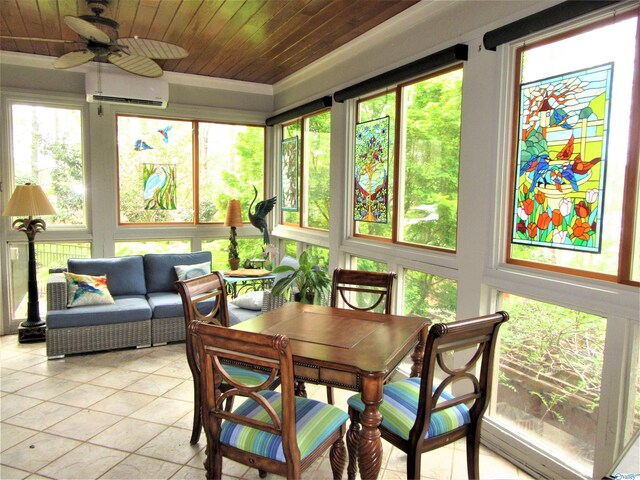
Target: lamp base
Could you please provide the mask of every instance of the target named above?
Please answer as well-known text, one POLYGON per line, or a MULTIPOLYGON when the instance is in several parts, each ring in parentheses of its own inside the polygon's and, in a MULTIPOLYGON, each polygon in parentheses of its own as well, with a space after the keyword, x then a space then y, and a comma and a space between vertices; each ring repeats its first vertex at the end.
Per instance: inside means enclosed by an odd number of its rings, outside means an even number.
POLYGON ((35 326, 25 325, 26 321, 20 324, 18 331, 18 339, 19 343, 32 343, 44 341, 46 340, 46 325, 43 324, 35 326))

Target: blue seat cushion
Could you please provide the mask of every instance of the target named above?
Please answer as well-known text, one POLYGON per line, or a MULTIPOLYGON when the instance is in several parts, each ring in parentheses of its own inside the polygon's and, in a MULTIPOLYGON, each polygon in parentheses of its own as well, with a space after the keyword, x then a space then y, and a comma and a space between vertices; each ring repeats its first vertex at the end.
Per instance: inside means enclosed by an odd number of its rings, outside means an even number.
MULTIPOLYGON (((382 426, 401 438, 408 440, 410 431, 414 426, 416 417, 421 378, 415 377, 385 385, 383 389, 383 399, 378 411, 383 415, 382 426)), ((425 438, 429 438, 446 433, 471 422, 468 408, 464 403, 432 414, 430 424, 425 438)), ((359 394, 353 396, 348 399, 349 406, 360 412, 364 411, 364 405, 359 394)), ((444 391, 438 399, 438 403, 454 398, 444 391)))
POLYGON ((262 313, 261 311, 253 310, 242 308, 230 303, 228 304, 228 308, 230 327, 250 319, 262 313))
POLYGON ((142 256, 136 255, 131 256, 88 259, 68 259, 68 272, 96 276, 107 275, 107 286, 112 296, 139 295, 145 295, 147 292, 145 281, 145 275, 142 256))
MULTIPOLYGON (((179 293, 175 292, 156 292, 156 293, 147 293, 147 299, 152 311, 152 318, 161 318, 184 317, 184 313, 182 301, 179 293)), ((200 312, 204 314, 208 313, 214 308, 216 300, 212 299, 198 303, 197 307, 200 312)))
MULTIPOLYGON (((297 441, 302 461, 308 455, 346 422, 348 415, 337 407, 313 400, 295 396, 296 408, 296 427, 297 441)), ((229 421, 223 421, 220 438, 221 443, 232 446, 251 453, 283 462, 285 461, 282 444, 282 437, 277 435, 250 427, 246 427, 229 421)), ((234 412, 245 417, 249 417, 268 423, 272 423, 268 413, 252 399, 248 399, 239 406, 234 412)), ((269 390, 259 392, 272 406, 280 418, 282 418, 282 408, 281 393, 269 390)))
POLYGON ((146 281, 147 292, 151 293, 158 292, 173 292, 177 291, 175 284, 178 278, 174 267, 178 265, 193 265, 212 261, 211 252, 207 251, 201 252, 172 254, 148 254, 144 255, 144 273, 146 281))
POLYGON ((115 304, 78 306, 70 309, 48 311, 46 320, 47 328, 51 329, 75 327, 105 325, 148 320, 151 319, 151 308, 143 295, 131 296, 113 296, 115 304))

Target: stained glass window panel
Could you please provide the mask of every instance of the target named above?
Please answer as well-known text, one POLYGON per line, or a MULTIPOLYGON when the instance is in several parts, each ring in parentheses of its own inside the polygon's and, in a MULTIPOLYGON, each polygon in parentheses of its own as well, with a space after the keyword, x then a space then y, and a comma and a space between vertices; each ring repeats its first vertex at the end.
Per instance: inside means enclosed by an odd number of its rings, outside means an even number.
POLYGON ((604 65, 520 85, 520 138, 512 241, 517 243, 596 252, 600 252, 605 173, 607 162, 607 147, 611 83, 613 64, 604 65))
MULTIPOLYGON (((301 138, 302 134, 302 120, 298 120, 290 124, 284 125, 282 128, 282 138, 284 139, 298 137, 296 138, 301 138)), ((300 212, 297 208, 295 211, 281 209, 281 220, 283 224, 300 225, 300 212)))
POLYGON ((394 161, 395 157, 394 152, 396 120, 396 95, 394 91, 360 101, 357 107, 357 121, 361 123, 381 118, 386 116, 390 117, 389 154, 388 191, 387 217, 387 223, 355 222, 355 234, 368 235, 388 239, 392 238, 392 228, 394 193, 394 161))
POLYGON ((361 123, 356 125, 355 178, 354 205, 354 220, 375 223, 388 223, 389 157, 389 117, 385 117, 361 123))
POLYGON ((297 137, 287 138, 282 141, 282 160, 281 169, 282 175, 281 194, 282 192, 281 200, 282 210, 289 211, 298 211, 299 186, 298 179, 299 157, 299 138, 297 137))
POLYGON ((171 210, 176 209, 176 169, 175 165, 169 165, 143 164, 143 196, 146 210, 152 210, 156 209, 163 210, 171 210))

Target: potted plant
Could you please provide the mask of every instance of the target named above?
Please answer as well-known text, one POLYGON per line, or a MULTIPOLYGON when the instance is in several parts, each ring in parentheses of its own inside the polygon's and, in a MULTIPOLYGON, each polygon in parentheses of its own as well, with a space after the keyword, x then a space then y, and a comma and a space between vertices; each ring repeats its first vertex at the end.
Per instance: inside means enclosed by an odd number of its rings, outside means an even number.
POLYGON ((298 269, 285 265, 277 266, 272 273, 285 273, 290 272, 290 275, 277 281, 272 290, 272 294, 276 296, 283 295, 287 295, 294 284, 297 292, 294 291, 294 299, 305 304, 313 304, 317 293, 320 297, 323 293, 327 293, 331 284, 331 280, 327 273, 318 267, 308 252, 304 251, 300 256, 298 269))

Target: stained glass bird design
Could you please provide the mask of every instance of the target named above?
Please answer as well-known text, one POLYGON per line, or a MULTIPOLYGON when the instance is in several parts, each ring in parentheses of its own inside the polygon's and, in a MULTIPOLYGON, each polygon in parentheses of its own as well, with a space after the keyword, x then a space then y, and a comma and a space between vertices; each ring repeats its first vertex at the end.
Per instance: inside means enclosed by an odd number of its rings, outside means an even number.
POLYGON ((582 160, 579 153, 574 159, 571 165, 571 169, 575 174, 582 175, 586 174, 591 168, 601 161, 601 157, 598 157, 586 162, 582 160))
POLYGON ((156 191, 162 187, 166 181, 166 175, 163 169, 155 170, 147 179, 145 183, 144 192, 143 196, 146 201, 153 198, 156 191))
POLYGON ((253 186, 255 194, 253 199, 250 204, 248 212, 249 219, 252 225, 262 232, 264 243, 268 245, 270 242, 267 223, 265 219, 266 215, 272 211, 276 203, 276 198, 275 196, 264 201, 259 201, 256 205, 255 210, 252 212, 253 205, 257 198, 258 192, 255 186, 253 186))
POLYGON ((163 136, 163 139, 164 143, 168 144, 169 142, 169 138, 168 133, 172 128, 172 126, 170 124, 163 129, 156 130, 163 136))
POLYGON ((134 147, 136 151, 141 151, 150 149, 154 148, 147 144, 142 140, 140 139, 135 142, 135 147, 134 147))
POLYGON ((559 167, 553 167, 550 172, 550 177, 558 191, 562 192, 562 186, 567 182, 570 184, 574 191, 578 191, 578 185, 575 177, 570 165, 567 163, 559 167))

